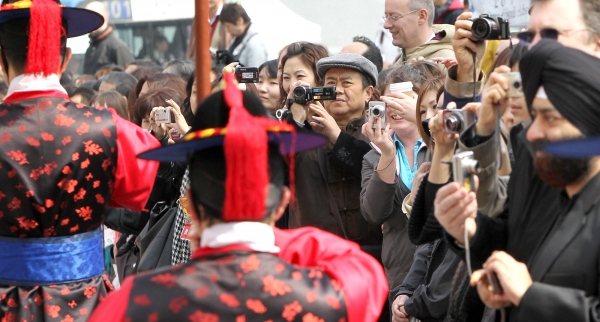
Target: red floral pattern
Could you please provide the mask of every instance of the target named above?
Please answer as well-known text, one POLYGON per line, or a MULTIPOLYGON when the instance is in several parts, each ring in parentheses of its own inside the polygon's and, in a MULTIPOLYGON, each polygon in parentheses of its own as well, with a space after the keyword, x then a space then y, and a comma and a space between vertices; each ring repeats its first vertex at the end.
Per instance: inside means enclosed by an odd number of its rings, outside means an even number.
POLYGON ((333 289, 330 278, 319 269, 297 267, 284 262, 275 255, 264 253, 229 253, 197 258, 186 264, 157 272, 137 276, 134 281, 125 320, 133 321, 146 320, 148 307, 157 312, 159 321, 296 321, 309 322, 342 321, 346 318, 346 308, 342 292, 333 289))

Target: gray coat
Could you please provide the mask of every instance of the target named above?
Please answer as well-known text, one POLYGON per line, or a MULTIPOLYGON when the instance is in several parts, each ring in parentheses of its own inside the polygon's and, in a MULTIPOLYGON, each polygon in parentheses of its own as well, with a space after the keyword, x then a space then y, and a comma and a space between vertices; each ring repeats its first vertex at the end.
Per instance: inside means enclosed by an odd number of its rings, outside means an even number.
MULTIPOLYGON (((360 201, 360 207, 362 215, 368 222, 378 225, 383 225, 382 261, 390 289, 401 284, 411 268, 416 247, 409 240, 407 228, 408 219, 402 210, 402 204, 405 197, 410 193, 410 189, 399 178, 395 184, 389 184, 381 180, 374 172, 381 156, 377 149, 373 149, 364 156, 363 162, 360 201)), ((425 160, 426 148, 421 148, 417 155, 417 163, 419 167, 425 160)), ((396 161, 396 168, 398 173, 400 164, 396 161)))
MULTIPOLYGON (((232 54, 238 57, 240 63, 246 67, 259 67, 260 65, 268 60, 268 52, 265 44, 252 24, 248 28, 248 29, 241 43, 233 50, 232 54)), ((235 38, 231 41, 230 46, 234 43, 236 39, 235 38)))

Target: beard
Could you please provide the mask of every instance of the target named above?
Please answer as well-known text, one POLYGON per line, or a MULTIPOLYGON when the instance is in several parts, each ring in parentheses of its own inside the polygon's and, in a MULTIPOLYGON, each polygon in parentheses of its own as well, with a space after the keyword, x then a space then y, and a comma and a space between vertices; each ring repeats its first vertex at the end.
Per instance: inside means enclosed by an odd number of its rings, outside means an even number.
MULTIPOLYGON (((586 159, 560 158, 544 154, 540 156, 536 154, 534 157, 534 166, 539 177, 551 186, 558 188, 564 188, 568 185, 579 181, 585 177, 590 171, 590 160, 586 159)), ((536 142, 533 146, 542 146, 541 142, 536 142)))

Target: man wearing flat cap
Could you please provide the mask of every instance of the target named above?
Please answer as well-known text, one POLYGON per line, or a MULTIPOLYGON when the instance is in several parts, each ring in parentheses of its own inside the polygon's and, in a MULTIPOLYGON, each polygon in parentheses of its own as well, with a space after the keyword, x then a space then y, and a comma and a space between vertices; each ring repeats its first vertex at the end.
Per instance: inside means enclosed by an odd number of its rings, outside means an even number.
POLYGON ((101 16, 89 10, 63 7, 55 0, 3 0, 0 9, 0 62, 9 86, 5 101, 0 107, 0 176, 2 183, 0 190, 0 315, 3 321, 86 321, 94 308, 112 288, 104 269, 103 239, 101 226, 107 206, 143 211, 150 194, 158 166, 158 162, 135 159, 140 151, 159 146, 158 141, 142 129, 119 117, 113 109, 72 103, 58 80, 71 58, 71 51, 66 46, 66 38, 78 36, 94 30, 104 23, 101 16))
POLYGON ((317 64, 317 72, 324 86, 336 86, 336 100, 308 103, 302 112, 292 109, 294 121, 308 131, 319 131, 329 138, 329 145, 313 151, 298 154, 296 161, 296 193, 297 202, 290 209, 290 228, 309 226, 317 227, 356 242, 366 251, 379 258, 381 252, 382 234, 381 227, 367 222, 360 213, 360 201, 362 158, 371 148, 368 140, 361 132, 361 127, 367 120, 364 112, 373 92, 377 77, 377 70, 374 64, 360 54, 344 53, 321 59, 317 64))
MULTIPOLYGON (((599 158, 573 158, 583 156, 579 150, 566 151, 559 149, 559 156, 549 154, 544 150, 562 140, 600 135, 600 91, 597 86, 600 82, 600 60, 576 49, 565 47, 554 40, 541 40, 520 62, 525 96, 533 122, 519 137, 524 147, 515 152, 520 176, 511 175, 508 191, 509 202, 516 194, 525 196, 527 204, 539 205, 551 204, 555 209, 545 207, 543 212, 526 213, 523 206, 520 211, 504 212, 496 219, 470 212, 458 204, 451 213, 444 214, 436 209, 436 216, 448 233, 450 244, 464 243, 464 225, 468 228, 473 268, 484 268, 472 274, 471 285, 476 286, 482 300, 489 308, 507 308, 507 321, 600 321, 597 308, 600 301, 600 238, 597 233, 600 229, 600 162, 599 158), (522 242, 524 232, 531 231, 533 222, 537 223, 539 240, 534 246, 522 242), (496 295, 490 290, 488 276, 496 275, 502 289, 496 295), (557 199, 553 204, 548 197, 557 199)), ((437 205, 444 203, 450 205, 465 192, 454 193, 444 187, 438 191, 437 205)), ((468 202, 463 202, 472 209, 468 202)))
POLYGON ((282 155, 313 149, 326 143, 327 139, 315 133, 296 133, 293 126, 267 118, 267 111, 257 97, 235 87, 233 69, 224 73, 225 89, 211 95, 200 105, 190 133, 180 143, 144 153, 139 157, 164 161, 190 161, 190 185, 187 208, 193 220, 194 230, 189 235, 192 245, 199 244, 188 263, 172 267, 168 267, 127 279, 120 290, 110 295, 94 314, 89 322, 102 321, 333 321, 365 322, 376 321, 388 290, 382 268, 375 259, 361 251, 357 245, 331 234, 312 227, 290 230, 272 228, 287 206, 291 191, 284 185, 285 165, 282 155))

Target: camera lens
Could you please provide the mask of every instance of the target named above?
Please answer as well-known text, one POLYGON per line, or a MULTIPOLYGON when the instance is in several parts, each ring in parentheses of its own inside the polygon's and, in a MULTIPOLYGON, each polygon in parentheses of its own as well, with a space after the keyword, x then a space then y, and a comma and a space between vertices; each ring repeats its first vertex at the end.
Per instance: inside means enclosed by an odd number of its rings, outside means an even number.
POLYGON ((498 28, 497 23, 493 19, 485 18, 478 18, 473 22, 472 27, 472 33, 475 38, 480 39, 489 39, 493 37, 494 31, 498 32, 498 28))
POLYGON ((445 121, 445 126, 447 131, 455 132, 459 132, 462 126, 461 122, 462 121, 455 116, 456 115, 451 115, 453 116, 449 116, 445 121))
POLYGON ((303 98, 306 94, 306 88, 302 86, 298 86, 294 89, 294 93, 293 91, 295 97, 301 97, 303 98))
POLYGON ((463 166, 464 171, 469 174, 477 174, 479 171, 479 167, 478 162, 477 160, 469 159, 464 159, 462 164, 463 166))
POLYGON ((513 87, 516 89, 520 89, 522 85, 521 82, 517 81, 516 80, 513 84, 513 87))
POLYGON ((383 108, 380 106, 376 106, 374 107, 373 107, 372 111, 372 115, 375 116, 380 116, 383 112, 383 108))

